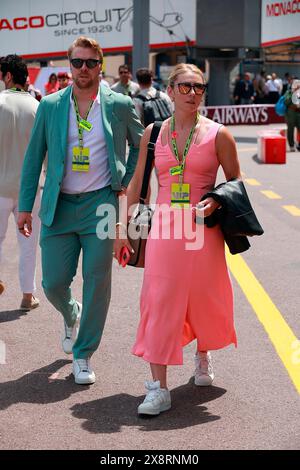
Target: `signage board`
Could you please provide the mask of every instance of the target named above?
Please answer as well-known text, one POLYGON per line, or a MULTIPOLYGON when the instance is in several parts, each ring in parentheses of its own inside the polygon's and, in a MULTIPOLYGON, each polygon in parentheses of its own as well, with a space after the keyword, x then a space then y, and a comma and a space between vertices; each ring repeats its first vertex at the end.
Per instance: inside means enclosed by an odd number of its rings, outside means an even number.
MULTIPOLYGON (((0 56, 15 53, 28 58, 58 57, 65 55, 71 43, 81 35, 91 37, 97 40, 105 52, 120 52, 132 49, 133 33, 133 0, 127 0, 65 0, 21 0, 1 0, 0 19, 0 56)), ((180 0, 150 0, 150 48, 181 46, 185 44, 187 37, 191 44, 195 43, 196 27, 196 0, 188 0, 184 3, 180 0)), ((145 21, 146 17, 140 20, 145 21)))
POLYGON ((300 40, 300 0, 282 1, 275 2, 270 0, 262 0, 261 25, 261 46, 266 47, 300 40))

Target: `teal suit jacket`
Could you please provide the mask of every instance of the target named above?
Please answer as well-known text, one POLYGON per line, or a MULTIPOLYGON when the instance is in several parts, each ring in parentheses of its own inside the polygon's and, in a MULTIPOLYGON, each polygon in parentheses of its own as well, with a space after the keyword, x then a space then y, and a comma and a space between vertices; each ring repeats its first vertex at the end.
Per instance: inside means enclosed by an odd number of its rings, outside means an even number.
MULTIPOLYGON (((71 87, 66 88, 43 98, 38 108, 28 147, 25 155, 22 172, 19 199, 19 211, 31 212, 33 207, 43 163, 48 151, 48 159, 46 177, 39 215, 43 224, 51 227, 54 217, 61 185, 64 175, 65 163, 67 152, 67 146, 71 87)), ((136 114, 131 98, 115 92, 104 86, 100 86, 100 99, 103 125, 107 147, 112 180, 111 185, 113 190, 120 191, 122 186, 127 187, 133 175, 138 157, 139 143, 144 129, 136 114), (126 140, 128 140, 129 148, 129 154, 126 162, 126 140)))

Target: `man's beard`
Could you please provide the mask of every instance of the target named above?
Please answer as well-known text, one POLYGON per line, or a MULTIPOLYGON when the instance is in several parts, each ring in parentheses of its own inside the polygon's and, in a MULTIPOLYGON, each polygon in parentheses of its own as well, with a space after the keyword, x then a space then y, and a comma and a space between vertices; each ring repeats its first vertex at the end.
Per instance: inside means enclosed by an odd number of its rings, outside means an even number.
POLYGON ((76 77, 78 78, 73 78, 73 82, 76 84, 79 89, 87 89, 91 88, 97 84, 96 79, 94 82, 93 79, 88 80, 83 83, 81 82, 80 78, 87 78, 85 77, 76 77))

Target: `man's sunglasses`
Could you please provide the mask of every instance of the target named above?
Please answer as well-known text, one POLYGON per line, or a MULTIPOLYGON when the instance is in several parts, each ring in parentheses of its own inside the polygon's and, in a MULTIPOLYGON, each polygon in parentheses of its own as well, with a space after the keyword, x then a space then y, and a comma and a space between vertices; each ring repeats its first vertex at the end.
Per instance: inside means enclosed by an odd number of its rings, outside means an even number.
POLYGON ((92 69, 96 67, 97 65, 101 63, 101 60, 93 59, 92 58, 84 60, 85 59, 78 58, 74 58, 70 60, 70 62, 74 68, 78 69, 82 68, 83 64, 85 63, 87 67, 87 68, 92 69))
POLYGON ((198 95, 200 95, 204 93, 208 85, 200 83, 196 83, 192 84, 192 83, 185 82, 183 83, 178 83, 177 85, 180 93, 185 95, 190 93, 193 88, 195 94, 198 95))

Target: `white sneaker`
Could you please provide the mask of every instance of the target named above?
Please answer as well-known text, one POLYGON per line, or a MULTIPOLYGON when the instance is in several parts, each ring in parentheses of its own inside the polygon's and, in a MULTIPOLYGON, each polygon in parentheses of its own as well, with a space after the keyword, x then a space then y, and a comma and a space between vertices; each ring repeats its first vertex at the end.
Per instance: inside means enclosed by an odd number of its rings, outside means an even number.
POLYGON ((94 371, 91 368, 90 363, 90 359, 88 358, 86 359, 73 359, 73 374, 75 379, 75 383, 80 384, 92 384, 94 383, 96 379, 94 371))
POLYGON ((146 396, 142 404, 139 405, 138 410, 138 414, 155 415, 159 415, 163 411, 169 410, 171 407, 171 398, 169 390, 160 388, 160 381, 151 382, 146 380, 145 385, 147 392, 146 396))
POLYGON ((210 386, 214 379, 214 374, 212 365, 212 361, 210 352, 197 352, 195 356, 194 355, 194 360, 196 368, 194 374, 194 379, 195 385, 200 386, 210 386))
POLYGON ((295 152, 296 151, 294 146, 289 148, 289 152, 295 152))
POLYGON ((79 311, 77 318, 74 325, 72 327, 68 327, 65 321, 64 322, 64 331, 62 337, 62 345, 63 349, 66 354, 72 354, 72 352, 73 346, 77 338, 79 330, 80 321, 82 309, 82 305, 78 301, 77 303, 79 311))

